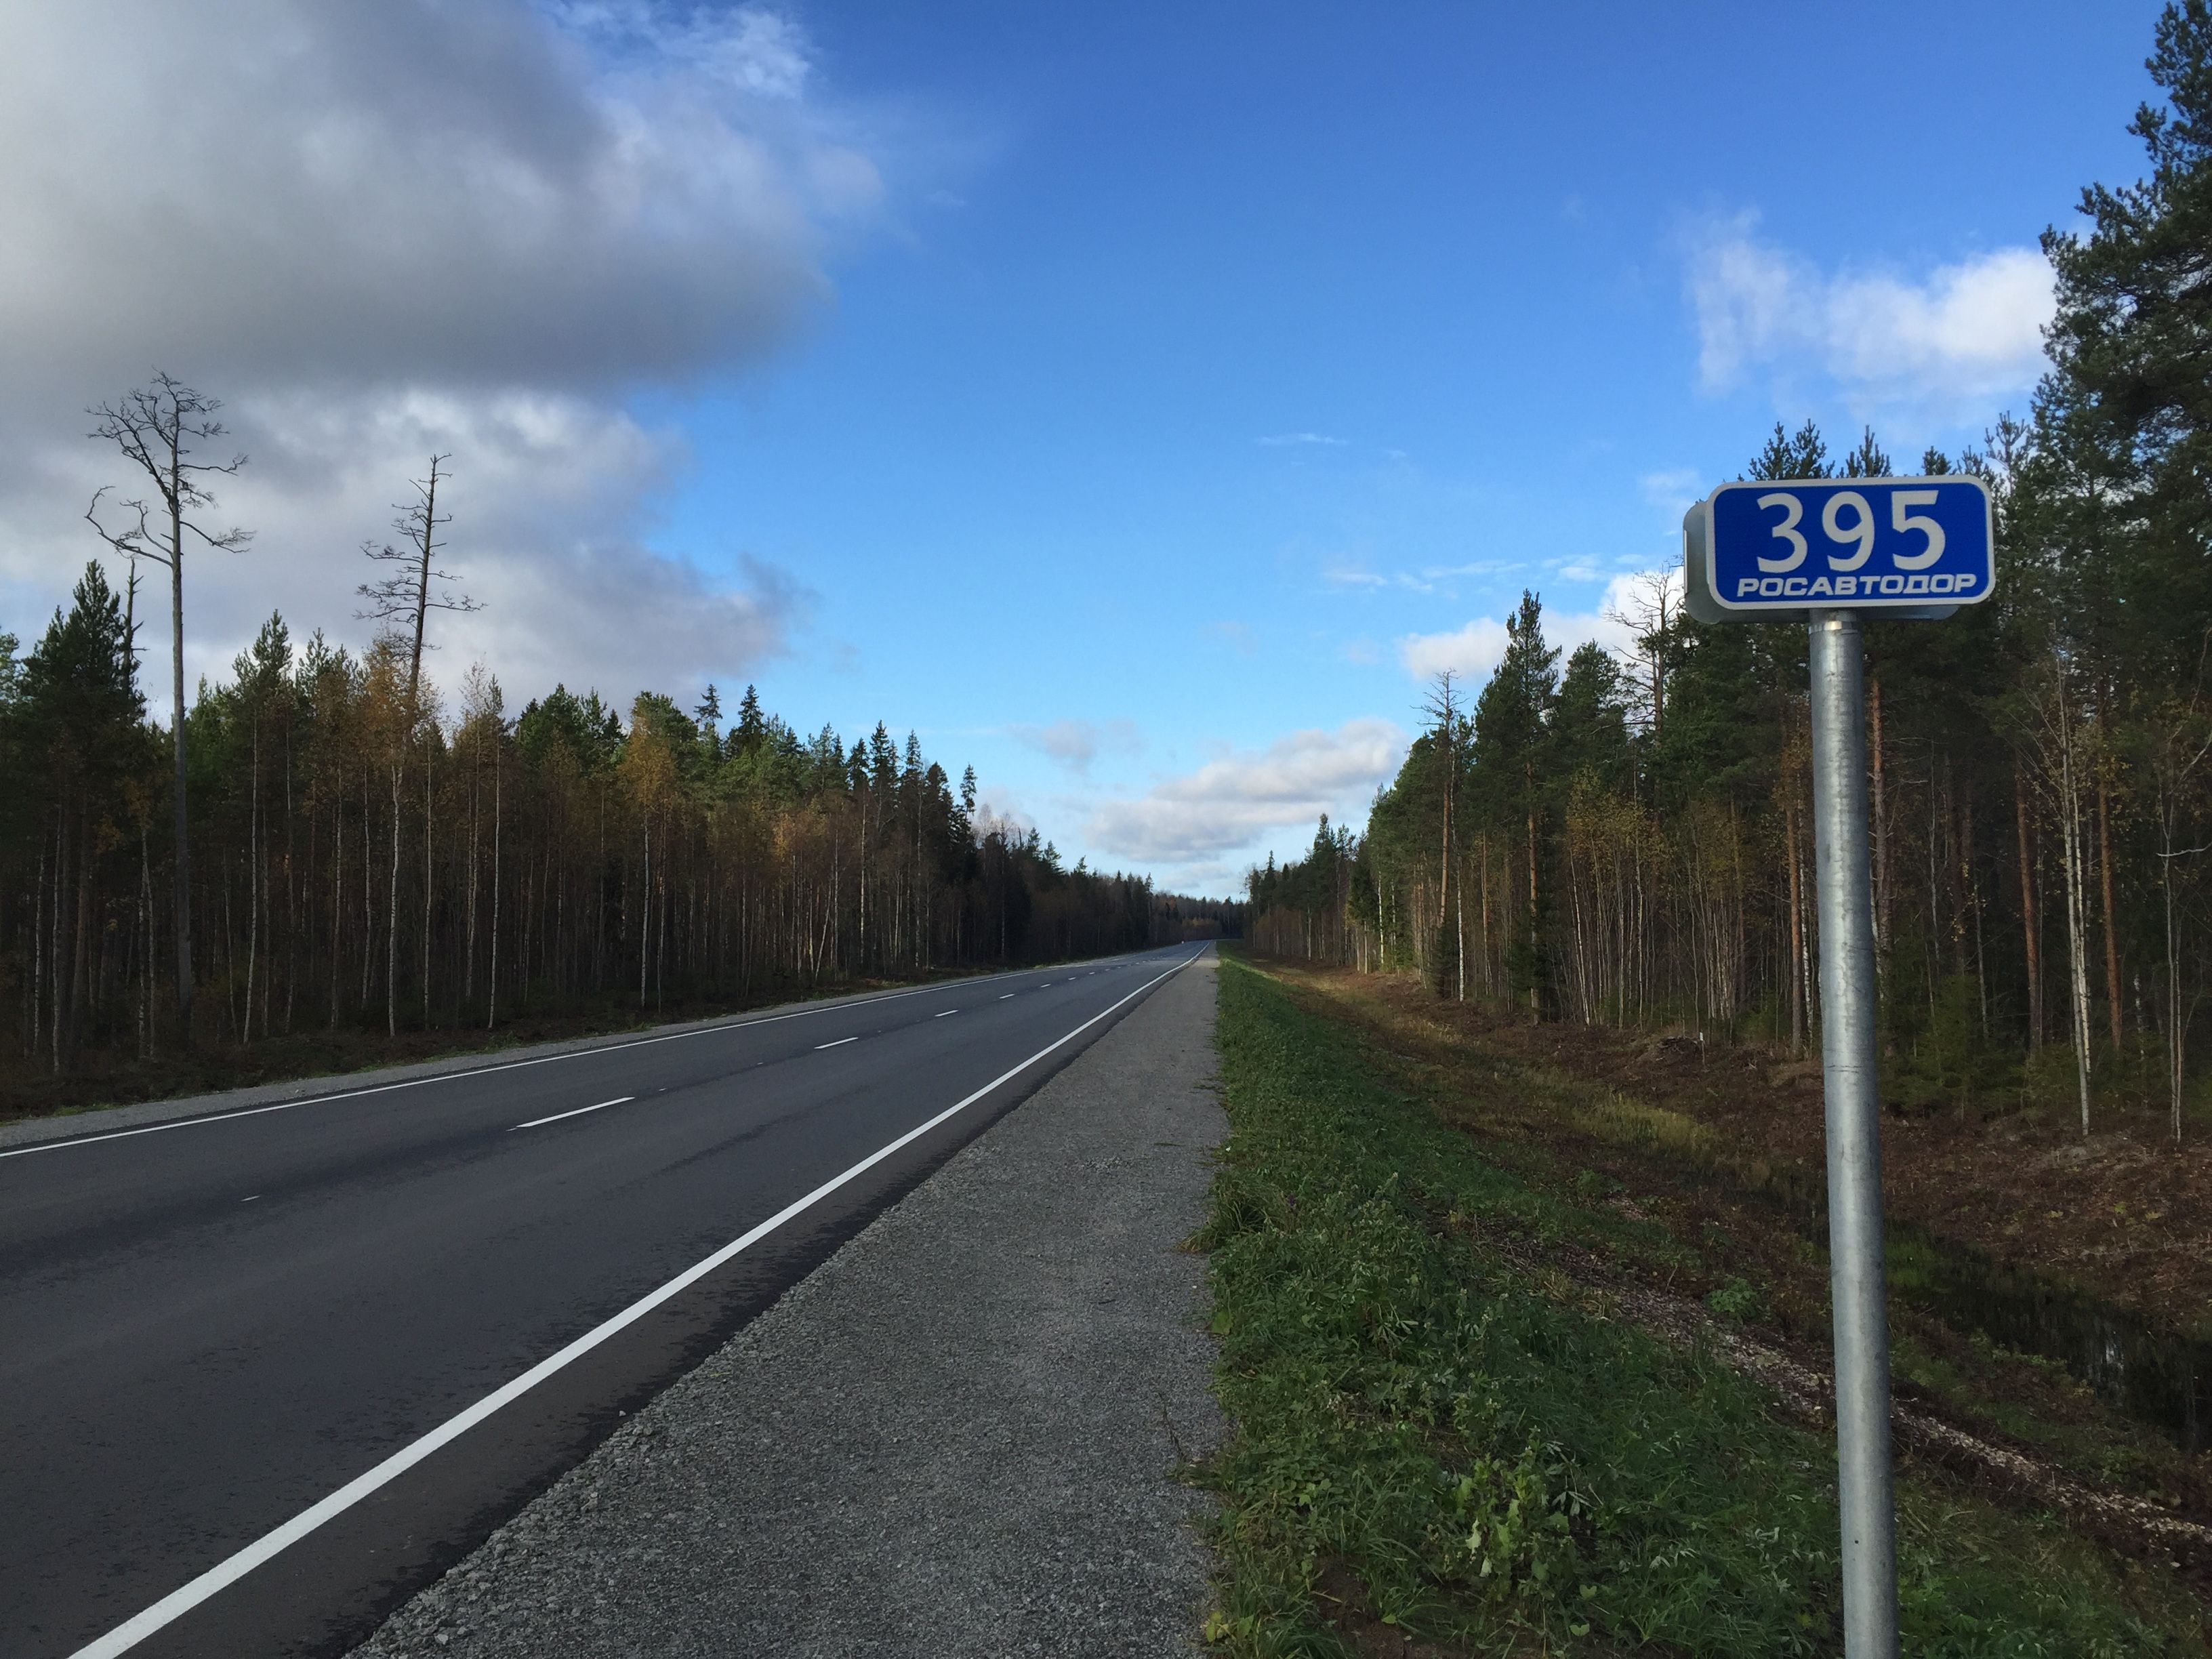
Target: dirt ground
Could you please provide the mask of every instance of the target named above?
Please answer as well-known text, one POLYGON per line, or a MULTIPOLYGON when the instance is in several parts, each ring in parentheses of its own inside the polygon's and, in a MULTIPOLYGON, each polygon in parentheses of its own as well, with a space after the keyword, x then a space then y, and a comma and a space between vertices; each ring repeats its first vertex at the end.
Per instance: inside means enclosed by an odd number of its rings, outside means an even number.
MULTIPOLYGON (((2212 1322, 2212 1141, 2173 1146, 2164 1115, 2106 1106, 2093 1117, 2093 1134, 2083 1139, 2076 1119, 2020 1109, 1987 1119, 1948 1110, 1924 1115, 1886 1115, 1881 1126, 1886 1201, 1891 1217, 2087 1288, 2169 1330, 2188 1332, 2212 1322)), ((1741 1159, 1795 1166, 1816 1179, 1825 1160, 1820 1071, 1817 1054, 1801 1058, 1765 1045, 1718 1046, 1681 1034, 1511 1020, 1470 1005, 1439 1003, 1405 978, 1370 976, 1358 994, 1402 1015, 1418 1010, 1486 1047, 1681 1114, 1713 1130, 1741 1159)))

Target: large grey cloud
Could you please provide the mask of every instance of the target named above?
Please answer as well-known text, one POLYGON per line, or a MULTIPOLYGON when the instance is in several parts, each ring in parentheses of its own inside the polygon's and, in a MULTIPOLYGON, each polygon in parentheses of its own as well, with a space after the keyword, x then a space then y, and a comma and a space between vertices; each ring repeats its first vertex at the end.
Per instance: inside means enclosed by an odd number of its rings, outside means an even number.
POLYGON ((118 395, 158 364, 218 396, 252 465, 223 494, 222 514, 261 532, 254 551, 195 571, 193 673, 216 669, 270 606, 349 632, 360 539, 379 533, 433 449, 455 452, 453 557, 490 608, 449 635, 528 690, 553 671, 614 690, 738 672, 783 646, 799 594, 792 581, 725 548, 701 566, 653 550, 643 539, 654 494, 687 459, 675 437, 644 429, 623 409, 627 393, 740 370, 793 338, 828 297, 824 249, 843 226, 866 220, 881 191, 872 160, 816 97, 807 42, 788 20, 763 10, 664 10, 645 3, 530 6, 515 0, 75 0, 1 6, 0 232, 0 590, 12 623, 54 599, 96 545, 78 518, 91 487, 125 477, 83 437, 85 404, 118 395))

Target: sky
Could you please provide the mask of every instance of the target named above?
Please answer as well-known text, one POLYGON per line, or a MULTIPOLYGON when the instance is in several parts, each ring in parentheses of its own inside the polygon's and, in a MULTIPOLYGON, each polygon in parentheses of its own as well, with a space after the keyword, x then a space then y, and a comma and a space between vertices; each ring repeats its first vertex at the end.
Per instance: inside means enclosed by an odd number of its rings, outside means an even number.
MULTIPOLYGON (((1677 556, 1682 509, 1744 466, 1775 421, 1817 420, 1839 449, 1870 422, 1893 457, 1961 448, 2032 394, 2051 297, 2038 234, 2070 223, 2083 185, 2138 178, 2151 0, 1900 6, 658 4, 647 0, 0 0, 0 627, 32 638, 100 544, 82 518, 94 490, 128 480, 83 412, 164 369, 217 398, 246 465, 207 518, 256 532, 249 550, 187 560, 187 675, 218 678, 268 612, 358 645, 363 560, 434 453, 451 454, 447 564, 484 609, 438 620, 431 675, 452 688, 481 659, 515 710, 550 688, 758 695, 800 730, 914 732, 952 775, 973 764, 987 805, 1078 859, 1224 896, 1256 861, 1310 844, 1319 813, 1355 824, 1402 757, 1430 675, 1485 676, 1523 587, 1539 593, 1553 642, 1623 641, 1614 614, 1677 556)), ((167 687, 166 606, 156 605, 149 680, 167 687)))

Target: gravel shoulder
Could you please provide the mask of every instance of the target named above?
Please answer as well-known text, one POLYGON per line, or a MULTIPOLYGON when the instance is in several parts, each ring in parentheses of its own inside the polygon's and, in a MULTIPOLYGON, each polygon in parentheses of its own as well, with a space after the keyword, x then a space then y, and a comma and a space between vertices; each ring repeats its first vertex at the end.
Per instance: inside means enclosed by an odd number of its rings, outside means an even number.
POLYGON ((1176 1461, 1212 1449, 1223 1430, 1209 1387, 1214 1345, 1200 1328, 1205 1263, 1178 1248, 1202 1218, 1212 1148, 1227 1127, 1213 1091, 1216 960, 1212 952, 1163 986, 1074 1061, 653 1404, 356 1651, 362 1659, 450 1654, 504 1656, 1170 1656, 1194 1649, 1208 1565, 1193 1527, 1206 1500, 1175 1477, 1176 1461))

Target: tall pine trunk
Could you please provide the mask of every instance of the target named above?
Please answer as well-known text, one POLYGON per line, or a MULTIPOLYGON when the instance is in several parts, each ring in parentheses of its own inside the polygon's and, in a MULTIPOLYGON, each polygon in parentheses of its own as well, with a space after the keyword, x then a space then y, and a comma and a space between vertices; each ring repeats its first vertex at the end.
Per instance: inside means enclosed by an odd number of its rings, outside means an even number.
POLYGON ((397 752, 392 762, 392 823, 386 961, 387 1035, 396 1038, 397 964, 398 893, 401 863, 402 758, 397 752))
POLYGON ((501 869, 502 777, 502 755, 495 745, 494 754, 495 810, 492 844, 491 900, 489 962, 487 977, 487 1030, 495 1029, 498 978, 501 882, 501 869))

